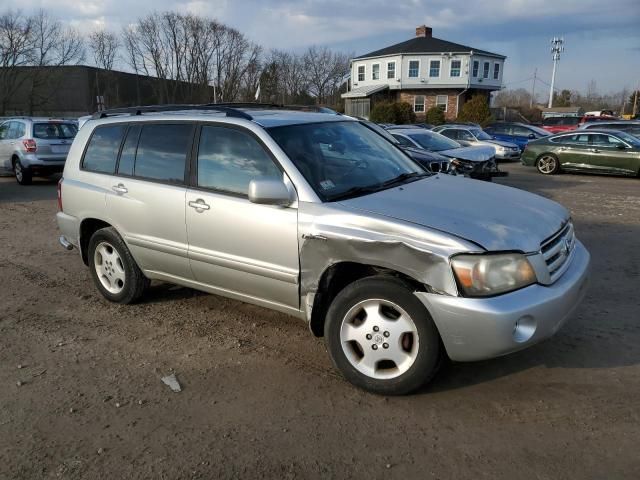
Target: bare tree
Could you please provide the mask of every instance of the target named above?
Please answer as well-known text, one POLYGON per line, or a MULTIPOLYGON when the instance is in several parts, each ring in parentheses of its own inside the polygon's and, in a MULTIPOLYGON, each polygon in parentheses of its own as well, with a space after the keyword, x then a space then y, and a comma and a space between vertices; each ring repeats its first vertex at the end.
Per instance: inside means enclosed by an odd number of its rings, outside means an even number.
POLYGON ((336 95, 337 91, 344 81, 349 71, 349 56, 343 53, 333 52, 327 47, 310 46, 304 56, 304 60, 305 68, 308 74, 307 79, 310 93, 316 97, 317 103, 325 103, 332 97, 336 95))
POLYGON ((88 37, 88 45, 93 55, 94 62, 97 67, 107 70, 112 70, 117 59, 120 46, 120 42, 117 35, 115 33, 101 29, 91 32, 88 37))
POLYGON ((17 12, 10 11, 0 16, 0 115, 5 115, 10 101, 28 76, 20 74, 19 68, 28 64, 30 59, 32 19, 17 12))
POLYGON ((80 63, 84 60, 85 56, 83 39, 77 30, 70 27, 65 27, 61 22, 50 17, 44 10, 41 10, 32 17, 30 60, 30 64, 35 67, 31 76, 29 113, 32 114, 36 108, 40 108, 46 105, 62 80, 62 75, 49 69, 49 67, 54 67, 80 63))

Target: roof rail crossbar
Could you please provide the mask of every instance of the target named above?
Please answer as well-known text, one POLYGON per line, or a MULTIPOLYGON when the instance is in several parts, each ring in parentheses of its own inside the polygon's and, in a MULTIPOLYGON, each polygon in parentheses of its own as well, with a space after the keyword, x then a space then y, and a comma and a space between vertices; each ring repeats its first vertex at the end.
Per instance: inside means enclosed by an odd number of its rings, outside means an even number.
POLYGON ((191 104, 181 105, 176 103, 171 105, 156 105, 146 106, 126 107, 110 109, 94 113, 91 119, 99 119, 119 115, 127 115, 136 116, 145 113, 198 110, 211 111, 216 111, 227 114, 225 116, 250 120, 254 119, 250 115, 238 109, 227 106, 220 106, 213 104, 198 105, 191 104))

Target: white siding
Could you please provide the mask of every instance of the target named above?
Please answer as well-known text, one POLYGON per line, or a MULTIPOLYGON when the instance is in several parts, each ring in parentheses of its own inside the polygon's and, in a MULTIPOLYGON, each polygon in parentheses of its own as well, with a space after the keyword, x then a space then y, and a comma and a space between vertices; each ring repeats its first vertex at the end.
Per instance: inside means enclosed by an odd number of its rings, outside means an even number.
POLYGON ((466 88, 469 82, 471 87, 496 89, 501 86, 504 67, 504 60, 499 58, 465 54, 447 55, 438 54, 426 55, 418 55, 404 54, 385 57, 380 57, 353 61, 351 75, 353 89, 367 86, 382 85, 388 85, 390 89, 435 88, 466 88), (419 60, 420 65, 418 78, 409 78, 409 60, 419 60), (430 77, 429 73, 431 60, 440 60, 440 77, 430 77), (451 77, 451 60, 461 60, 460 77, 451 77), (387 66, 388 62, 395 62, 395 79, 387 79, 387 66), (380 64, 380 77, 377 81, 372 79, 372 64, 380 64), (471 78, 474 59, 479 61, 478 78, 471 78), (358 81, 358 68, 361 64, 365 66, 365 81, 358 81), (482 78, 484 61, 489 62, 489 78, 482 78), (498 79, 493 79, 495 62, 500 64, 498 79))

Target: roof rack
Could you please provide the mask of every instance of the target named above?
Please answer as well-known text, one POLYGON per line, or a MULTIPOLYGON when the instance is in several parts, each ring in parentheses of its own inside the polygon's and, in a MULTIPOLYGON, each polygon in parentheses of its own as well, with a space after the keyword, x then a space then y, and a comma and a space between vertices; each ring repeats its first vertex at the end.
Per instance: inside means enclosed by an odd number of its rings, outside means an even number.
POLYGON ((124 115, 138 116, 147 113, 196 110, 215 111, 225 113, 227 117, 234 117, 249 120, 253 119, 250 115, 240 110, 225 105, 209 104, 200 105, 194 104, 172 104, 170 105, 161 105, 141 106, 117 108, 97 112, 92 115, 92 119, 96 119, 107 118, 111 116, 124 115))
POLYGON ((317 105, 291 105, 271 103, 236 102, 225 102, 227 103, 207 104, 211 106, 223 106, 235 108, 247 108, 270 109, 276 109, 300 111, 320 113, 330 113, 339 114, 336 111, 328 107, 317 105))

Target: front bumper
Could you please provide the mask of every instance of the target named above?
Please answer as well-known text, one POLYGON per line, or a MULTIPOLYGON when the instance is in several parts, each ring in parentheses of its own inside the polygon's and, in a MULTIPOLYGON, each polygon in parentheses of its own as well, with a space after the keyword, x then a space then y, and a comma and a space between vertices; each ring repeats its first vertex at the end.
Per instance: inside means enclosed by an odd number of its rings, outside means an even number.
POLYGON ((555 334, 567 320, 585 295, 587 287, 590 261, 590 254, 578 240, 571 264, 565 273, 552 285, 544 286, 536 284, 514 292, 491 298, 482 299, 457 297, 420 292, 415 293, 429 311, 437 326, 449 357, 455 361, 474 361, 500 356, 526 348, 555 334))

